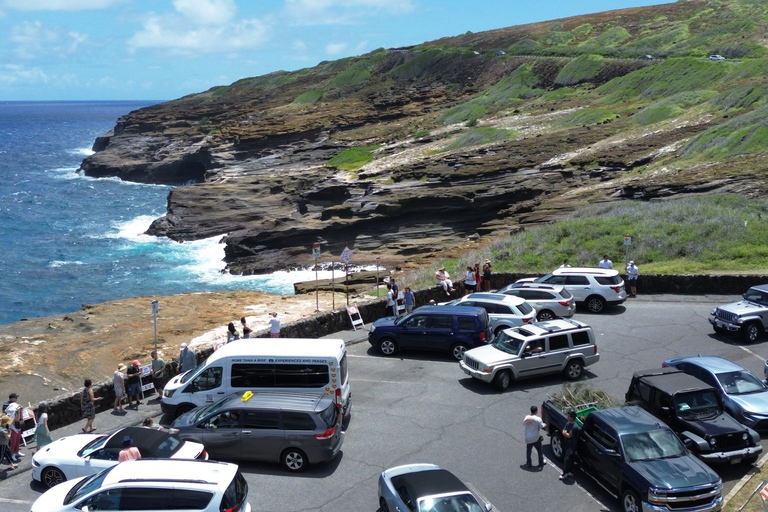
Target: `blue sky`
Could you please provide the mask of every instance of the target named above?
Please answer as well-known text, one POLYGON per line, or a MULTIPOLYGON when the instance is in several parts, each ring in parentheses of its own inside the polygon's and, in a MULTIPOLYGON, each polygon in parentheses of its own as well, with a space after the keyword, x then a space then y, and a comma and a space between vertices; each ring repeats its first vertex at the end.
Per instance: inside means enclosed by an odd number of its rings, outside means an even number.
POLYGON ((662 0, 476 0, 470 1, 448 0, 0 0, 0 100, 166 100, 278 70, 294 70, 315 65, 319 62, 366 53, 374 49, 411 45, 444 37, 600 11, 666 3, 662 0))

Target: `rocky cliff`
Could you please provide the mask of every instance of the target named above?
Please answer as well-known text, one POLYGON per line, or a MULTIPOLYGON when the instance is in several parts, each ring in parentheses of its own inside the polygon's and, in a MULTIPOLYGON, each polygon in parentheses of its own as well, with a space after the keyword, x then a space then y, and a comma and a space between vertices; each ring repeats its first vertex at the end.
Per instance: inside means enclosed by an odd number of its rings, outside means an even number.
POLYGON ((98 139, 81 169, 90 176, 116 176, 131 181, 177 185, 168 196, 167 214, 153 223, 148 233, 180 241, 222 236, 229 272, 249 274, 311 263, 311 244, 321 242, 324 260, 337 259, 346 243, 354 252, 356 263, 372 263, 377 255, 385 265, 415 265, 461 251, 468 243, 478 243, 574 213, 581 204, 598 201, 643 200, 722 191, 759 195, 766 191, 764 148, 754 136, 764 131, 763 105, 768 61, 761 34, 767 14, 743 1, 719 2, 711 0, 609 12, 444 39, 415 47, 384 50, 289 73, 281 72, 253 78, 130 113, 120 119, 112 132, 98 139), (365 155, 359 162, 335 163, 350 147, 365 155), (727 61, 709 61, 708 53, 726 54, 727 61))

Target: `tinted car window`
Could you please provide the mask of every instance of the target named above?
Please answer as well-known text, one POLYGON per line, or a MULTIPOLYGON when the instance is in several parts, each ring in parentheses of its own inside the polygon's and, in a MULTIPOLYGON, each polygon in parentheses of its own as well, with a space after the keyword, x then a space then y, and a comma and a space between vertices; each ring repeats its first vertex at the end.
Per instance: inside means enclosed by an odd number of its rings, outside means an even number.
POLYGON ((283 426, 284 430, 316 430, 316 424, 310 415, 306 413, 290 412, 282 412, 283 426))
POLYGON ((332 427, 336 422, 338 415, 338 410, 336 404, 332 404, 326 408, 321 414, 321 418, 326 426, 328 428, 332 427))
POLYGON ((552 276, 546 277, 546 279, 538 282, 544 282, 550 284, 555 284, 562 285, 566 284, 566 276, 556 276, 552 276))
POLYGON ((571 336, 574 346, 585 345, 590 343, 589 335, 587 331, 582 331, 578 332, 572 332, 571 336))
POLYGON ((573 296, 572 295, 567 289, 563 288, 560 292, 561 297, 566 298, 564 299, 569 299, 573 296))
POLYGON ((641 381, 638 381, 632 391, 630 396, 630 400, 641 400, 650 403, 650 399, 651 389, 648 385, 641 381))
POLYGON ((595 280, 602 285, 617 285, 621 283, 622 279, 618 274, 614 276, 607 277, 601 276, 595 276, 595 280))
POLYGON ((231 387, 243 388, 256 387, 301 387, 314 388, 326 386, 329 382, 328 369, 327 365, 295 364, 232 364, 231 387))
POLYGON ((240 509, 244 509, 242 505, 247 495, 248 490, 248 486, 246 481, 238 469, 235 477, 226 490, 222 499, 220 510, 230 510, 234 511, 240 509))
POLYGON ((476 331, 477 327, 475 321, 473 317, 467 317, 460 316, 458 319, 458 327, 460 331, 476 331))
POLYGON ((427 324, 428 328, 435 329, 450 329, 452 326, 452 317, 448 316, 429 316, 427 324))
POLYGON ((110 489, 99 493, 86 500, 83 505, 87 505, 90 510, 98 511, 121 510, 121 489, 110 489))
POLYGON ((530 304, 526 303, 522 303, 517 306, 518 310, 523 314, 521 315, 526 315, 532 312, 533 310, 532 306, 530 304))
POLYGON ((278 429, 279 425, 279 413, 275 411, 247 411, 245 414, 244 423, 243 427, 247 429, 278 429))
POLYGON ((566 277, 566 285, 589 285, 589 279, 585 276, 580 276, 572 275, 566 277))
POLYGON ((568 335, 557 335, 549 337, 549 350, 551 351, 565 349, 569 347, 568 339, 568 335))
POLYGON ((348 368, 347 365, 347 356, 346 351, 339 362, 340 382, 343 384, 347 379, 348 368))
POLYGON ((427 317, 425 316, 414 315, 402 324, 409 328, 415 328, 419 329, 422 328, 426 328, 427 322, 427 317))
POLYGON ((166 488, 155 488, 129 487, 122 490, 122 495, 121 510, 131 511, 136 510, 173 510, 173 490, 166 488))
POLYGON ((191 385, 195 391, 203 391, 217 388, 221 386, 222 380, 222 367, 210 367, 199 375, 199 376, 192 381, 191 385))

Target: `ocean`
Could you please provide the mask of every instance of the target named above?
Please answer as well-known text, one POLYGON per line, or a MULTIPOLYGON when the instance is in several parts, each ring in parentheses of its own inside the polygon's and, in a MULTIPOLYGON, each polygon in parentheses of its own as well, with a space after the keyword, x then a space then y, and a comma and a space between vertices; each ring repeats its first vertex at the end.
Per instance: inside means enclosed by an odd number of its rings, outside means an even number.
POLYGON ((293 294, 293 282, 315 279, 314 270, 283 272, 262 276, 234 276, 222 273, 224 250, 217 237, 183 244, 142 234, 153 220, 165 213, 167 195, 171 187, 124 182, 116 178, 94 179, 76 173, 81 161, 90 154, 94 139, 113 128, 118 117, 155 102, 101 101, 97 102, 0 102, 0 284, 0 325, 27 318, 74 312, 86 304, 133 297, 238 289, 263 291, 276 294, 293 294))

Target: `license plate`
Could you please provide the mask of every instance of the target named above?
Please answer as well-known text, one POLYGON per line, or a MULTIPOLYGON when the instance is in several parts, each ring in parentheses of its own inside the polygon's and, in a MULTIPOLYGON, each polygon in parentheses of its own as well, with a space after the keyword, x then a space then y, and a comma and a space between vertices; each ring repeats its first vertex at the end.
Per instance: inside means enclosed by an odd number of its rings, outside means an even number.
POLYGON ((732 459, 730 462, 730 464, 734 465, 736 464, 740 464, 742 461, 742 459, 738 458, 736 459, 732 459))
POLYGON ((719 320, 717 321, 716 322, 717 327, 722 328, 724 328, 724 324, 720 321, 719 320))

